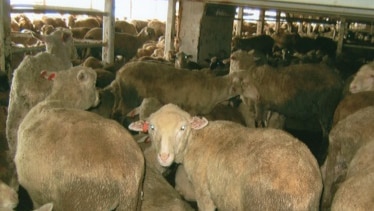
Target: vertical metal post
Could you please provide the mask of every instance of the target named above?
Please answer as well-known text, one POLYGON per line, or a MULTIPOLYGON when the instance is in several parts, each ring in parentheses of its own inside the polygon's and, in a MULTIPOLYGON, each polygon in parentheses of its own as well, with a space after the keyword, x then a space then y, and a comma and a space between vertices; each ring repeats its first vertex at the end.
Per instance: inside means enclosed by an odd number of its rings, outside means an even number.
POLYGON ((280 13, 281 13, 278 9, 276 12, 276 21, 275 28, 275 32, 279 32, 280 26, 280 13))
POLYGON ((256 35, 260 35, 263 34, 264 25, 265 19, 265 9, 261 9, 260 11, 259 20, 257 22, 257 28, 256 35))
POLYGON ((338 33, 337 50, 337 54, 340 54, 342 52, 344 39, 344 35, 346 31, 347 27, 347 23, 345 18, 343 17, 341 17, 340 20, 340 24, 338 33))
MULTIPOLYGON (((176 5, 176 1, 178 0, 169 0, 168 3, 168 10, 166 26, 165 33, 165 44, 164 55, 166 56, 169 51, 171 50, 175 50, 174 47, 175 29, 175 23, 176 5)), ((179 17, 180 19, 180 15, 179 13, 179 17)))
POLYGON ((238 10, 238 20, 236 20, 236 33, 235 35, 239 37, 241 37, 242 33, 243 19, 243 7, 239 7, 238 10))
POLYGON ((104 63, 109 64, 113 64, 114 62, 114 49, 115 33, 114 29, 115 19, 114 20, 115 14, 115 0, 105 0, 105 11, 106 15, 103 18, 103 42, 106 43, 103 47, 102 50, 102 59, 104 63))
POLYGON ((10 33, 11 35, 10 29, 11 29, 10 25, 11 21, 10 14, 10 0, 3 0, 1 1, 0 14, 0 62, 1 66, 0 67, 0 71, 5 71, 3 72, 9 73, 10 69, 11 68, 9 62, 7 65, 7 60, 8 62, 10 61, 11 53, 11 44, 10 33))

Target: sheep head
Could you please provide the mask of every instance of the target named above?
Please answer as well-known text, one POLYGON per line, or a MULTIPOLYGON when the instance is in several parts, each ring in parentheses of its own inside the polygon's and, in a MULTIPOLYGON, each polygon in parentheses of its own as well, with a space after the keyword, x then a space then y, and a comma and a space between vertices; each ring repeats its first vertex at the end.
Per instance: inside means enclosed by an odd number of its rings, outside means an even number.
POLYGON ((59 101, 63 103, 65 107, 72 107, 80 109, 87 109, 91 107, 97 106, 99 102, 99 95, 95 85, 96 83, 96 72, 90 68, 77 66, 69 69, 65 71, 56 72, 52 72, 42 71, 41 74, 42 77, 48 80, 53 81, 53 86, 51 94, 47 98, 48 100, 59 101))
POLYGON ((356 93, 364 91, 374 91, 374 62, 371 62, 371 63, 363 65, 358 71, 354 77, 354 78, 350 85, 350 92, 352 93, 356 93))
POLYGON ((170 166, 174 162, 181 163, 183 160, 183 156, 187 143, 189 137, 192 130, 198 130, 203 128, 208 124, 208 120, 203 117, 192 116, 174 104, 167 104, 162 107, 151 115, 147 121, 138 121, 129 125, 129 130, 148 132, 153 145, 156 149, 158 162, 164 167, 170 166))

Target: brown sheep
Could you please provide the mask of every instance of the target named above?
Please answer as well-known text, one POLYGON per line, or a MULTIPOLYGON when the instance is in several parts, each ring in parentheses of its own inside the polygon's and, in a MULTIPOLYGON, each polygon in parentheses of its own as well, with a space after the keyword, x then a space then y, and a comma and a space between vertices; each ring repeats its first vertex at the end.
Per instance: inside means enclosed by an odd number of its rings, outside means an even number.
POLYGON ((137 35, 138 33, 138 32, 134 25, 126 21, 117 20, 116 22, 115 20, 115 32, 126 33, 134 35, 137 35))
POLYGON ((69 28, 80 27, 89 27, 87 28, 101 27, 101 24, 99 20, 95 17, 79 18, 81 19, 76 18, 74 15, 70 15, 68 18, 68 26, 69 28))
POLYGON ((165 23, 155 19, 150 21, 149 21, 147 25, 147 27, 154 29, 156 37, 155 36, 155 40, 156 40, 160 37, 164 35, 165 35, 165 31, 166 25, 165 23))
POLYGON ((18 143, 15 161, 20 184, 26 189, 33 202, 33 206, 37 207, 48 202, 53 202, 54 210, 116 210, 120 211, 131 210, 139 210, 141 204, 140 199, 144 174, 144 158, 141 150, 129 132, 116 122, 84 110, 99 103, 97 91, 95 87, 96 75, 95 71, 90 68, 78 66, 67 70, 54 73, 48 73, 48 79, 53 80, 53 85, 51 93, 46 99, 32 108, 21 123, 18 132, 18 143))
POLYGON ((139 32, 145 27, 148 25, 148 21, 140 20, 131 20, 130 23, 134 25, 137 31, 139 32))
MULTIPOLYGON (((324 182, 324 188, 321 204, 322 210, 329 210, 333 199, 336 192, 346 179, 351 164, 361 148, 374 140, 373 125, 374 127, 374 106, 370 106, 359 110, 340 121, 331 129, 329 136, 329 145, 328 154, 325 162, 321 168, 321 170, 324 182)), ((367 165, 368 169, 372 168, 371 160, 367 165)), ((360 196, 366 195, 368 193, 361 193, 360 196)), ((370 185, 368 180, 368 183, 362 183, 366 185, 370 185)), ((366 186, 370 189, 373 187, 366 186)))
POLYGON ((174 103, 195 114, 206 114, 210 112, 216 104, 239 94, 247 95, 249 98, 257 99, 257 91, 251 84, 246 81, 240 80, 240 73, 219 77, 212 76, 206 73, 181 69, 179 70, 168 64, 150 61, 134 61, 125 64, 117 73, 115 81, 112 84, 113 88, 117 90, 115 96, 115 101, 113 109, 113 117, 123 123, 123 117, 127 115, 130 111, 140 105, 143 99, 151 97, 157 98, 163 104, 174 103))
POLYGON ((264 122, 268 111, 275 111, 287 117, 304 120, 315 118, 320 122, 321 129, 326 141, 330 130, 334 112, 337 105, 341 97, 343 86, 343 82, 336 70, 324 64, 301 64, 286 66, 288 67, 275 68, 268 65, 257 65, 253 51, 249 52, 239 51, 234 52, 231 56, 230 67, 230 72, 234 72, 243 70, 249 73, 244 77, 249 77, 259 92, 260 96, 260 100, 256 102, 256 121, 264 122))
POLYGON ((284 131, 275 129, 251 129, 232 122, 224 121, 213 121, 209 122, 204 118, 193 116, 172 104, 167 104, 149 117, 147 121, 143 120, 130 124, 129 129, 137 131, 148 131, 152 143, 156 150, 159 164, 166 167, 175 162, 183 164, 187 174, 194 187, 199 210, 263 210, 318 210, 320 197, 322 190, 322 180, 317 162, 305 144, 284 131))
POLYGON ((360 92, 353 94, 349 94, 344 97, 339 103, 334 113, 333 122, 333 126, 337 124, 337 123, 360 109, 370 106, 374 105, 374 91, 363 91, 365 92, 360 92))
MULTIPOLYGON (((148 27, 144 27, 137 35, 133 35, 125 33, 121 33, 115 32, 115 45, 114 43, 115 50, 115 55, 120 55, 124 57, 127 61, 133 58, 136 54, 138 49, 141 48, 144 43, 148 40, 154 39, 155 35, 154 30, 148 27)), ((88 31, 83 39, 102 40, 102 28, 94 28, 88 31)), ((101 48, 93 48, 90 53, 86 53, 85 58, 91 55, 97 58, 101 58, 101 48)))

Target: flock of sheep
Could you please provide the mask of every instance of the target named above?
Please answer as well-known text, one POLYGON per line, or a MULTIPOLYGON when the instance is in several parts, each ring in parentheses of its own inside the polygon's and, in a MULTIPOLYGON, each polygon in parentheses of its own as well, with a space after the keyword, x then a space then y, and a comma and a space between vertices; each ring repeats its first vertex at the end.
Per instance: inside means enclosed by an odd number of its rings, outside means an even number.
MULTIPOLYGON (((36 210, 195 210, 193 201, 200 210, 368 210, 374 206, 374 167, 372 163, 374 152, 374 115, 374 62, 363 65, 349 81, 342 80, 338 70, 330 65, 322 63, 306 64, 294 64, 278 67, 260 63, 256 54, 252 51, 239 50, 231 53, 228 73, 221 75, 208 68, 192 71, 180 67, 185 61, 172 62, 162 59, 146 58, 129 61, 135 54, 127 55, 127 51, 117 52, 127 60, 112 76, 105 71, 115 67, 106 67, 91 56, 78 66, 72 63, 79 54, 74 46, 73 32, 67 29, 58 29, 47 35, 40 35, 36 37, 46 44, 46 51, 25 57, 14 71, 10 85, 8 108, 3 117, 6 122, 5 130, 8 149, 0 153, 0 210, 14 210, 18 204, 17 192, 20 185, 25 188, 36 210), (284 130, 284 121, 287 117, 304 121, 317 120, 323 133, 323 144, 328 145, 326 159, 318 160, 304 143, 284 130), (167 179, 174 163, 178 163, 173 186, 167 179), (242 103, 234 105, 228 100, 239 95, 242 103)), ((179 54, 175 60, 188 58, 179 54)))

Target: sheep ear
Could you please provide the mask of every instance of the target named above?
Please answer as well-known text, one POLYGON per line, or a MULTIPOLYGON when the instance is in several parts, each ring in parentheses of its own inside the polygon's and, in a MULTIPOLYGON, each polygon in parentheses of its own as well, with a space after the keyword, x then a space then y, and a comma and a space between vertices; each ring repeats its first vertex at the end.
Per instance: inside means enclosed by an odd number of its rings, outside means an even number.
POLYGON ((77 76, 77 80, 79 81, 83 81, 87 80, 88 77, 87 74, 82 71, 80 71, 77 76))
POLYGON ((196 130, 201 129, 208 125, 208 120, 204 117, 199 117, 196 116, 192 117, 192 118, 190 122, 191 128, 195 129, 196 130))
POLYGON ((132 122, 128 127, 129 129, 133 131, 142 132, 148 132, 149 123, 143 120, 138 120, 140 121, 132 122))

